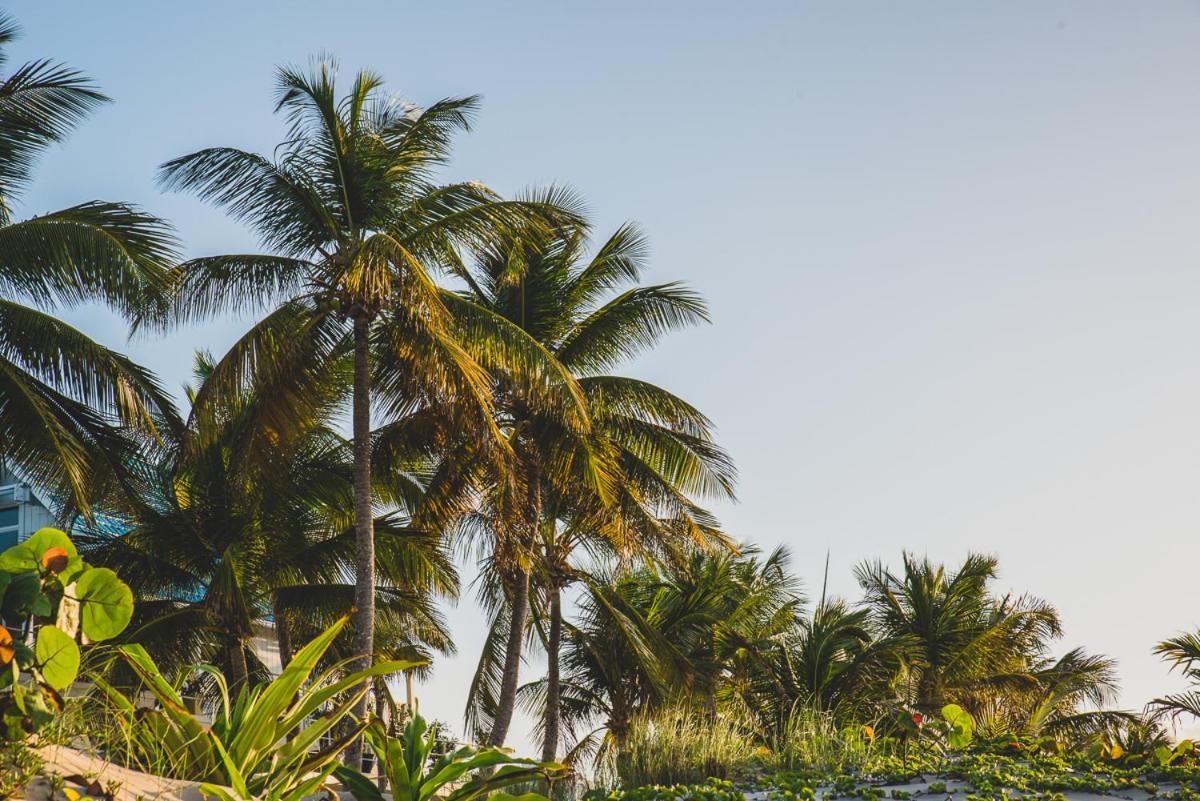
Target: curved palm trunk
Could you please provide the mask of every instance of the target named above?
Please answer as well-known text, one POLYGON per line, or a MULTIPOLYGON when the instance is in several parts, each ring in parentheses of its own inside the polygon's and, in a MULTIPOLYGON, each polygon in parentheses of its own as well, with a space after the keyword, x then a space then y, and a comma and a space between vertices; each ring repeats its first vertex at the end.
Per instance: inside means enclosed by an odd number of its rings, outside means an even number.
POLYGON ((517 568, 512 595, 512 612, 510 622, 510 629, 506 645, 504 668, 500 694, 497 704, 497 710, 488 742, 489 746, 498 747, 504 745, 515 709, 521 655, 523 650, 524 636, 528 611, 528 599, 530 587, 530 573, 527 569, 517 568))
POLYGON ((247 662, 245 652, 245 646, 240 638, 235 637, 230 640, 228 647, 228 654, 231 672, 230 679, 230 689, 237 692, 247 685, 249 679, 247 662))
POLYGON ((556 584, 549 590, 549 628, 547 642, 547 687, 544 726, 545 732, 543 745, 542 760, 547 762, 556 760, 561 727, 560 684, 560 667, 559 663, 562 631, 561 590, 556 584))
MULTIPOLYGON (((375 596, 375 555, 371 498, 370 424, 369 323, 364 316, 354 318, 354 374, 353 397, 353 475, 356 540, 356 575, 354 637, 355 670, 366 669, 371 664, 374 647, 375 596)), ((361 763, 362 743, 361 737, 347 752, 346 764, 357 770, 361 763)), ((353 717, 361 719, 367 714, 367 699, 365 694, 354 707, 353 717)))

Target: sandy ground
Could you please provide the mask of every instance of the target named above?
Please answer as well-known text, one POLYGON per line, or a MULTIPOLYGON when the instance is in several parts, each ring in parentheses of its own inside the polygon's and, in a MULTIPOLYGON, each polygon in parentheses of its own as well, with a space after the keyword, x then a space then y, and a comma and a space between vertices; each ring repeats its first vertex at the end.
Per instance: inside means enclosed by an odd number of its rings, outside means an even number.
MULTIPOLYGON (((202 801, 203 797, 198 790, 198 783, 167 779, 127 769, 72 749, 59 746, 47 746, 37 751, 45 762, 44 773, 60 776, 82 776, 96 781, 113 795, 114 801, 202 801)), ((43 778, 32 783, 26 790, 27 801, 50 801, 53 797, 49 782, 43 778)), ((81 786, 69 784, 76 791, 86 794, 81 786)))
MULTIPOLYGON (((63 777, 80 776, 99 783, 113 797, 113 801, 211 801, 199 791, 199 783, 164 778, 123 768, 74 749, 58 746, 49 746, 37 750, 44 761, 43 774, 63 777)), ((48 779, 39 778, 27 786, 23 801, 68 801, 61 792, 55 793, 48 779)), ((69 787, 86 796, 85 787, 69 782, 69 787)), ((310 797, 304 801, 318 801, 328 795, 322 792, 310 797)), ((340 801, 353 801, 348 793, 338 792, 340 801)))

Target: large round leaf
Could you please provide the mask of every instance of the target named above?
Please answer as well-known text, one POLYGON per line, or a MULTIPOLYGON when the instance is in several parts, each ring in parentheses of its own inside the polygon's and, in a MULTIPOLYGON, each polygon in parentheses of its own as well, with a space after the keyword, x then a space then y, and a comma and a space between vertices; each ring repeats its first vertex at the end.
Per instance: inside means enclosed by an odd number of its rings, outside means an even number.
POLYGON ((93 568, 84 572, 76 583, 76 595, 82 606, 81 622, 84 635, 92 642, 111 638, 121 633, 129 623, 133 612, 133 595, 129 587, 121 581, 113 571, 107 568, 93 568))
POLYGON ((28 539, 9 548, 0 554, 0 570, 14 573, 36 571, 41 567, 42 556, 52 548, 61 548, 71 557, 77 558, 78 554, 75 546, 64 532, 50 528, 41 528, 28 539))
POLYGON ((61 691, 71 685, 77 676, 80 663, 80 652, 75 640, 55 626, 42 626, 38 631, 35 647, 35 656, 44 682, 53 689, 61 691))
POLYGON ((42 591, 42 581, 37 573, 29 572, 22 572, 10 576, 0 607, 0 615, 9 626, 19 627, 29 615, 36 614, 48 615, 51 609, 49 600, 42 591))
POLYGON ((966 748, 973 739, 975 724, 973 717, 961 707, 956 704, 950 704, 943 707, 942 714, 949 727, 947 735, 947 742, 953 748, 966 748))

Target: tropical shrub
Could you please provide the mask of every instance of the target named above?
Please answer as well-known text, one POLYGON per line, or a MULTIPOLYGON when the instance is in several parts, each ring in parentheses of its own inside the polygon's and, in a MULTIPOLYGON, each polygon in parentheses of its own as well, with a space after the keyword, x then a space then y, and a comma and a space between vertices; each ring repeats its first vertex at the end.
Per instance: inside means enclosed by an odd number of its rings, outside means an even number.
POLYGON ((149 753, 161 757, 156 764, 170 768, 166 776, 203 782, 201 791, 227 801, 251 799, 286 801, 314 794, 331 775, 341 754, 367 725, 361 721, 338 728, 367 689, 366 678, 395 673, 415 666, 409 661, 380 662, 366 670, 341 676, 343 663, 335 664, 309 685, 310 678, 349 618, 343 618, 297 652, 278 678, 266 684, 240 690, 232 699, 224 676, 209 666, 198 667, 214 678, 221 698, 211 726, 206 726, 189 711, 177 686, 167 681, 143 648, 137 644, 120 646, 119 654, 159 705, 154 709, 137 709, 131 698, 98 676, 95 683, 121 722, 128 751, 105 755, 118 761, 133 762, 149 753), (331 743, 313 751, 323 737, 336 731, 331 743))
POLYGON ((680 706, 674 706, 635 718, 623 747, 615 758, 616 773, 623 787, 636 787, 646 785, 676 785, 699 784, 710 778, 726 779, 748 773, 755 765, 758 756, 752 734, 736 722, 724 716, 714 716, 680 706))
MULTIPOLYGON (((469 801, 489 797, 494 801, 545 801, 545 796, 530 792, 514 797, 500 790, 538 778, 551 782, 566 772, 563 766, 515 757, 500 749, 465 746, 439 756, 437 752, 440 744, 436 727, 429 727, 420 715, 413 715, 400 737, 389 736, 382 724, 377 721, 367 727, 365 737, 380 766, 380 772, 388 781, 394 801, 469 801), (472 773, 484 770, 492 771, 468 778, 472 773)), ((337 777, 357 801, 386 801, 378 786, 353 768, 342 766, 335 769, 337 777)))
POLYGON ((133 611, 132 592, 111 569, 91 567, 83 562, 70 538, 59 529, 43 528, 27 540, 0 553, 0 614, 4 625, 0 629, 0 728, 0 742, 18 742, 53 719, 63 709, 62 693, 77 679, 81 658, 81 645, 110 639, 125 630, 133 611))

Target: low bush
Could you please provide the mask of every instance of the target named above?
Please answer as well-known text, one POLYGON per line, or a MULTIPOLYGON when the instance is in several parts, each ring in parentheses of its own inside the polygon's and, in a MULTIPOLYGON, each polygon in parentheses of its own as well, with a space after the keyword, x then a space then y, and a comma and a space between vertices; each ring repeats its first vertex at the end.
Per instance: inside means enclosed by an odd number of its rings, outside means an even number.
MULTIPOLYGON (((516 757, 501 749, 464 746, 439 755, 437 730, 429 727, 420 715, 415 715, 409 721, 400 737, 390 737, 379 722, 372 723, 365 732, 365 737, 380 766, 380 772, 390 783, 393 801, 477 801, 483 797, 492 801, 547 801, 543 795, 529 792, 516 796, 503 791, 536 778, 548 783, 565 772, 564 766, 516 757)), ((336 775, 356 801, 387 801, 379 786, 356 770, 345 766, 336 768, 336 775)))

